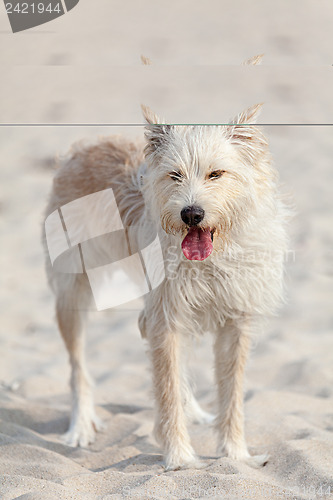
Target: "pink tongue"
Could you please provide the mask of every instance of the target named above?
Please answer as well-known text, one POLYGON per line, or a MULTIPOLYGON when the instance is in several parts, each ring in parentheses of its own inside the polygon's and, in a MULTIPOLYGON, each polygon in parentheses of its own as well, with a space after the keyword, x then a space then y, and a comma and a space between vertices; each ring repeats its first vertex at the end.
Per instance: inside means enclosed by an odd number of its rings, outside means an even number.
POLYGON ((209 229, 202 230, 196 227, 192 227, 184 239, 182 243, 182 249, 183 253, 188 260, 197 260, 202 261, 206 259, 211 253, 213 249, 213 246, 211 238, 211 233, 209 229))

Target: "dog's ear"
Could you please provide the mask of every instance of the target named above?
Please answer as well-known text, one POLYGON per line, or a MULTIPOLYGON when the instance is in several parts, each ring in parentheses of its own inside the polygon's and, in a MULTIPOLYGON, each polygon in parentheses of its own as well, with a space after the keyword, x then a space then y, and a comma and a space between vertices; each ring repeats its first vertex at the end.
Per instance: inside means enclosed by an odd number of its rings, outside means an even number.
POLYGON ((250 107, 245 110, 241 113, 236 116, 231 122, 231 126, 228 126, 228 130, 227 135, 232 141, 237 143, 245 141, 252 138, 255 135, 256 127, 253 126, 256 122, 258 116, 259 116, 263 103, 261 103, 250 107))
POLYGON ((259 103, 248 108, 241 113, 237 115, 232 122, 233 124, 238 125, 252 124, 256 123, 256 121, 261 111, 261 109, 263 105, 263 103, 259 103))
POLYGON ((242 65, 260 65, 264 56, 264 54, 261 54, 254 56, 244 61, 243 61, 242 65))
POLYGON ((146 122, 145 132, 145 136, 147 140, 147 145, 145 150, 147 154, 153 153, 165 143, 171 128, 171 125, 166 124, 147 106, 141 105, 142 112, 146 122))
POLYGON ((163 121, 147 106, 142 104, 141 107, 144 119, 148 125, 157 125, 163 123, 163 121))

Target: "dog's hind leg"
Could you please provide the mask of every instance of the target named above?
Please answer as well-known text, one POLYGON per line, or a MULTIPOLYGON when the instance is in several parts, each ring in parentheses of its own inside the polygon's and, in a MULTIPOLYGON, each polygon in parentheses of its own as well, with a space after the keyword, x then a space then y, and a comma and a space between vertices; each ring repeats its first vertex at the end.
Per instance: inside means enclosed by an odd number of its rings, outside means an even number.
POLYGON ((185 358, 182 363, 182 387, 184 410, 186 415, 189 420, 194 423, 201 424, 209 424, 213 422, 215 418, 215 416, 206 411, 202 409, 195 397, 191 386, 189 381, 189 377, 187 369, 187 363, 185 358))
POLYGON ((184 407, 187 418, 194 423, 201 424, 209 424, 213 422, 215 418, 214 415, 202 409, 195 397, 193 393, 191 388, 187 385, 184 390, 185 394, 184 403, 184 407))
POLYGON ((90 301, 86 286, 86 278, 83 274, 82 276, 68 274, 63 276, 61 282, 57 288, 56 313, 57 320, 60 331, 68 352, 71 366, 71 380, 72 406, 70 424, 68 431, 64 436, 64 441, 71 446, 79 446, 84 447, 93 442, 95 437, 95 431, 102 429, 102 424, 95 412, 92 391, 92 382, 86 367, 84 347, 85 342, 84 333, 84 321, 86 317, 90 301))
POLYGON ((215 367, 218 390, 218 416, 216 420, 216 426, 219 436, 219 449, 225 451, 228 457, 245 462, 249 465, 257 467, 265 464, 268 459, 268 455, 254 456, 250 456, 245 440, 244 433, 243 398, 243 382, 245 365, 250 344, 250 340, 249 323, 242 321, 238 323, 228 321, 222 330, 218 331, 215 343, 215 367))

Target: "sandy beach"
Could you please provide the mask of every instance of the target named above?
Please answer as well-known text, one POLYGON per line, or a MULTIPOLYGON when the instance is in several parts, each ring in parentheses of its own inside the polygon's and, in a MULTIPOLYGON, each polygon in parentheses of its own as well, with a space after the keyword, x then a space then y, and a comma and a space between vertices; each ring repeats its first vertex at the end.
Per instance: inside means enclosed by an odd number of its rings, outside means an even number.
MULTIPOLYGON (((333 133, 332 70, 332 5, 327 2, 281 2, 272 8, 261 2, 234 4, 213 0, 202 5, 184 0, 168 6, 146 0, 142 3, 101 0, 97 10, 82 1, 68 14, 38 28, 13 35, 4 11, 0 12, 0 36, 5 48, 0 57, 2 68, 0 114, 1 124, 50 124, 59 126, 4 126, 0 128, 1 160, 0 177, 1 297, 0 346, 0 499, 190 499, 195 498, 236 499, 296 499, 333 498, 333 308, 332 228, 333 220, 332 182, 333 133), (286 259, 286 302, 278 316, 271 319, 264 333, 255 340, 247 369, 245 396, 246 436, 251 453, 270 453, 268 465, 258 470, 217 455, 214 429, 192 424, 190 430, 194 449, 207 464, 206 469, 165 472, 161 452, 153 437, 153 403, 149 362, 137 325, 139 308, 133 306, 99 312, 91 310, 87 342, 88 366, 95 381, 96 410, 106 427, 88 449, 69 448, 60 439, 67 428, 70 408, 68 358, 55 324, 53 298, 46 281, 41 237, 43 214, 54 173, 54 158, 67 152, 73 142, 83 139, 92 142, 102 135, 123 134, 134 139, 144 137, 139 103, 144 102, 171 122, 224 123, 248 106, 265 101, 261 118, 284 190, 295 205, 295 215, 290 224, 290 251, 286 259), (262 67, 240 67, 242 60, 262 52, 266 53, 262 67), (152 58, 153 66, 141 67, 140 54, 152 58), (91 124, 115 124, 119 126, 95 126, 91 124), (65 127, 60 124, 86 124, 65 127)), ((208 333, 196 347, 191 362, 198 400, 204 408, 213 413, 215 392, 211 338, 208 333)))

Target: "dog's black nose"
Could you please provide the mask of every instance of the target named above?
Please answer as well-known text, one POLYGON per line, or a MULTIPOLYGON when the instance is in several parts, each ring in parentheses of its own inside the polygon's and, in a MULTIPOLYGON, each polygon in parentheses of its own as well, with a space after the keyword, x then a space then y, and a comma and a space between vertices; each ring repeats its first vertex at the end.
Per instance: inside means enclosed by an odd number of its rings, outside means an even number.
POLYGON ((203 209, 197 206, 189 206, 182 209, 181 214, 181 218, 185 224, 189 225, 190 226, 195 226, 197 225, 203 220, 205 213, 203 209))

